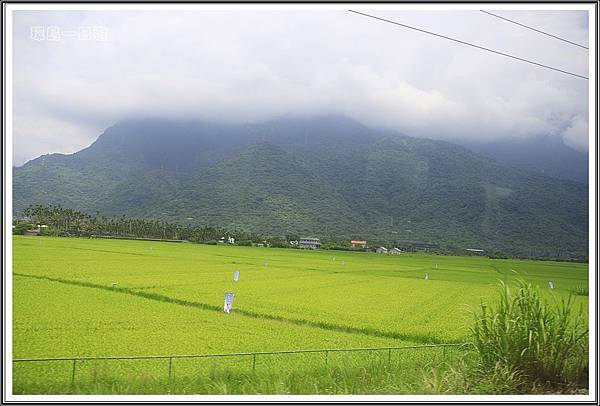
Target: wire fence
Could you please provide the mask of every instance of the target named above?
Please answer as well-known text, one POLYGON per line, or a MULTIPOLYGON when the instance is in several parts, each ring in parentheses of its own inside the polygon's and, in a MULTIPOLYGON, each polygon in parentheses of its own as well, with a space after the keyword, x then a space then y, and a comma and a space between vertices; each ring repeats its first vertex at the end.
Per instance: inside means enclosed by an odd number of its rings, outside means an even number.
POLYGON ((262 352, 247 352, 216 354, 172 355, 138 356, 102 357, 73 357, 51 358, 35 358, 13 359, 13 363, 62 363, 67 362, 71 364, 70 373, 70 382, 73 386, 76 381, 76 374, 78 365, 84 362, 97 361, 122 360, 159 360, 164 359, 168 364, 168 382, 172 383, 174 365, 172 360, 183 359, 222 358, 246 358, 251 359, 252 371, 256 371, 257 361, 257 357, 265 357, 288 354, 288 355, 309 354, 323 354, 323 365, 328 367, 329 361, 329 355, 333 353, 376 352, 387 352, 387 362, 391 362, 393 352, 412 350, 425 350, 442 348, 445 359, 445 348, 463 348, 470 343, 458 343, 456 344, 440 344, 392 347, 364 348, 340 348, 318 349, 295 350, 262 352))

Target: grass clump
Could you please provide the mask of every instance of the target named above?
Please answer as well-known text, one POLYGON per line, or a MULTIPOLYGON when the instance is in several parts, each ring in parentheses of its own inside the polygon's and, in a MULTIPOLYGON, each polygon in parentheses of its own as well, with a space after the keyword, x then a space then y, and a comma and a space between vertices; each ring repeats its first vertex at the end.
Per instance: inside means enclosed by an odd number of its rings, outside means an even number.
POLYGON ((570 290, 573 295, 580 296, 589 296, 589 290, 588 286, 584 285, 579 285, 570 290))
POLYGON ((487 380, 508 382, 510 387, 502 388, 507 392, 543 392, 548 391, 563 392, 574 388, 587 386, 588 352, 588 333, 587 322, 580 311, 575 311, 572 296, 550 304, 541 298, 538 288, 519 279, 515 290, 511 290, 508 285, 500 282, 500 300, 496 307, 484 303, 480 304, 480 311, 475 313, 475 322, 472 328, 475 349, 478 356, 478 369, 486 375, 487 380), (497 380, 493 379, 496 374, 503 379, 497 380))

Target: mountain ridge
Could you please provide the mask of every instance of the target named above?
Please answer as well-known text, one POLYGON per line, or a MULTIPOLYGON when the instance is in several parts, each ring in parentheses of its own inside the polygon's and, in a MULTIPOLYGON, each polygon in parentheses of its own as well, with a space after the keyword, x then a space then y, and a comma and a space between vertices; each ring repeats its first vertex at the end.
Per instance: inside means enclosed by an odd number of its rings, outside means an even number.
POLYGON ((180 221, 192 216, 194 222, 215 224, 275 235, 300 234, 347 237, 359 236, 379 241, 412 240, 430 241, 448 246, 475 246, 519 253, 532 249, 587 253, 587 186, 573 181, 556 179, 501 164, 453 143, 411 137, 389 131, 373 130, 346 118, 327 117, 315 119, 281 119, 264 123, 223 125, 193 121, 161 120, 132 120, 110 127, 90 146, 72 155, 44 155, 14 170, 14 208, 19 211, 30 204, 58 204, 80 210, 116 216, 123 214, 180 221))

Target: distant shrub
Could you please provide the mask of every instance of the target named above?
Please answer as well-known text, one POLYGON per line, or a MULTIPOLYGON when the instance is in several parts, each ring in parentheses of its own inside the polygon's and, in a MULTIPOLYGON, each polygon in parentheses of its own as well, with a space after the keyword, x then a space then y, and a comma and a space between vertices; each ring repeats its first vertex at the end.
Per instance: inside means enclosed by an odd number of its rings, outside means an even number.
POLYGON ((488 257, 491 259, 506 259, 510 258, 507 254, 501 251, 492 251, 488 253, 488 257))
POLYGON ((217 245, 217 241, 215 240, 207 240, 209 241, 205 241, 201 242, 204 244, 211 245, 217 245))
POLYGON ((16 235, 24 235, 27 230, 35 228, 33 224, 29 222, 17 222, 14 227, 13 230, 13 234, 16 235))
POLYGON ((269 246, 273 248, 286 248, 290 247, 290 245, 287 241, 283 240, 274 239, 269 241, 269 246))
POLYGON ((237 245, 242 246, 252 246, 252 241, 250 240, 240 240, 236 242, 237 245))
POLYGON ((70 237, 71 235, 70 233, 60 230, 52 230, 48 232, 48 235, 52 236, 63 237, 70 237))
POLYGON ((40 235, 45 236, 51 236, 53 232, 52 229, 45 228, 41 228, 40 231, 40 235))
POLYGON ((334 245, 326 245, 322 248, 329 250, 349 251, 363 251, 366 249, 362 249, 358 250, 351 247, 342 246, 334 245))
POLYGON ((511 291, 508 286, 501 282, 500 301, 496 307, 481 304, 480 312, 475 314, 475 321, 472 331, 482 371, 500 370, 520 378, 517 380, 530 387, 556 387, 556 385, 586 385, 588 363, 587 356, 588 332, 587 323, 580 312, 575 312, 571 296, 553 305, 548 304, 540 298, 539 288, 520 280, 515 292, 511 291))

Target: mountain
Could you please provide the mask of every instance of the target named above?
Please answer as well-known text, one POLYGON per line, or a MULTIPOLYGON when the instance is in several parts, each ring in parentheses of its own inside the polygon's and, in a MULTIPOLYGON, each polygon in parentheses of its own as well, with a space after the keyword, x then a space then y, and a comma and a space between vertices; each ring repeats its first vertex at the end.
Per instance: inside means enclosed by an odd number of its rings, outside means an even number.
POLYGON ((532 171, 556 178, 572 180, 588 184, 588 153, 577 151, 565 145, 560 137, 548 136, 537 136, 528 138, 506 138, 492 141, 478 140, 459 140, 453 141, 473 151, 491 158, 507 165, 532 171))
POLYGON ((242 228, 270 235, 294 234, 348 238, 364 238, 380 243, 425 242, 447 247, 499 250, 517 255, 537 254, 587 256, 588 192, 586 184, 553 178, 502 164, 452 143, 410 137, 393 132, 370 129, 345 117, 333 116, 307 119, 284 118, 263 123, 226 125, 193 121, 129 120, 110 127, 89 147, 72 155, 54 154, 42 156, 14 169, 13 184, 14 209, 18 212, 31 204, 56 204, 92 213, 118 216, 123 215, 242 228))

